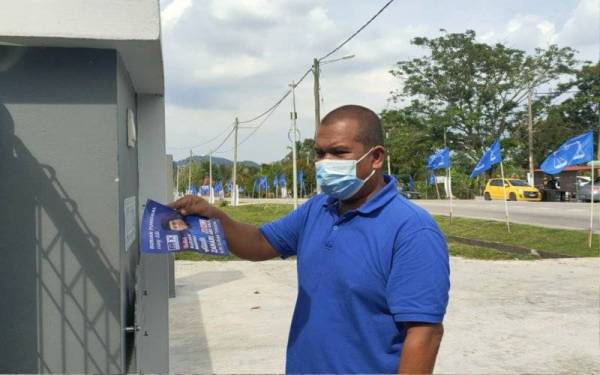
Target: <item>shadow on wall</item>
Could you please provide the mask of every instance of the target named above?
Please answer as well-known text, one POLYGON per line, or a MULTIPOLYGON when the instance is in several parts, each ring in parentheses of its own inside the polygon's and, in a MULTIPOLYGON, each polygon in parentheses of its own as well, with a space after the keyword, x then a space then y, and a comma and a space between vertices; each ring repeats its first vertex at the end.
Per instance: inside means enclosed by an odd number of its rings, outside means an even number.
POLYGON ((83 372, 104 373, 121 373, 121 349, 109 335, 120 325, 119 290, 119 271, 112 267, 98 239, 86 224, 75 203, 63 187, 53 168, 39 162, 16 135, 14 121, 8 109, 0 102, 0 251, 2 258, 0 265, 0 291, 3 307, 0 311, 0 335, 4 344, 0 346, 0 373, 23 373, 70 372, 73 364, 77 367, 83 362, 83 372), (101 359, 98 352, 105 352, 101 359))

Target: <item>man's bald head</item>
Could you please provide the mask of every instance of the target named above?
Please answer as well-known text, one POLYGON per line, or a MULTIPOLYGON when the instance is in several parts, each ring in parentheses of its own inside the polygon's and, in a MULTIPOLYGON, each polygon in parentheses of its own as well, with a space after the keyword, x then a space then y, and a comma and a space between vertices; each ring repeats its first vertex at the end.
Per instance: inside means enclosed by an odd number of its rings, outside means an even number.
POLYGON ((383 145, 384 141, 382 128, 380 119, 375 112, 365 107, 357 105, 346 105, 330 111, 322 120, 320 126, 326 126, 341 122, 348 121, 355 122, 358 126, 358 131, 356 137, 356 141, 364 145, 366 149, 379 145, 383 145))

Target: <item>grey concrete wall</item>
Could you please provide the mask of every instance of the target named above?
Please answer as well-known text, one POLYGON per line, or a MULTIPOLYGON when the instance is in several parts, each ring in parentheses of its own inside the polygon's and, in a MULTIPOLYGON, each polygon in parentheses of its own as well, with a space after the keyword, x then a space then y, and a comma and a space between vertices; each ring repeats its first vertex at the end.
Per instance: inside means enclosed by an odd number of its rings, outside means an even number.
POLYGON ((3 307, 0 311, 0 373, 16 372, 21 373, 122 373, 122 317, 120 277, 123 243, 119 230, 122 213, 122 197, 137 189, 137 183, 122 175, 133 171, 136 157, 116 146, 122 142, 116 119, 121 116, 121 104, 134 101, 129 93, 117 103, 117 59, 115 51, 103 50, 0 47, 0 255, 0 293, 3 307))
MULTIPOLYGON (((174 164, 173 159, 173 155, 167 153, 166 158, 166 168, 167 190, 167 200, 170 201, 174 200, 175 195, 174 194, 175 184, 174 179, 175 177, 173 168, 174 164)), ((176 298, 175 281, 175 254, 169 254, 169 298, 176 298)))
MULTIPOLYGON (((116 76, 117 88, 117 103, 116 130, 118 138, 119 212, 119 238, 121 261, 122 320, 124 327, 133 327, 137 324, 135 319, 136 299, 136 273, 139 261, 139 248, 138 243, 139 235, 138 204, 137 200, 138 190, 138 165, 137 144, 133 147, 128 147, 128 110, 133 113, 134 122, 137 123, 137 116, 136 97, 131 80, 120 58, 117 54, 117 72, 116 76), (125 208, 126 199, 133 199, 135 204, 134 214, 135 228, 135 240, 127 246, 126 239, 126 227, 125 218, 127 214, 125 208)), ((136 373, 135 348, 135 332, 124 333, 123 358, 124 368, 130 373, 136 373)))
MULTIPOLYGON (((138 307, 138 318, 141 328, 140 333, 137 337, 137 351, 138 371, 145 373, 169 373, 169 271, 169 254, 141 254, 139 280, 142 291, 139 296, 138 307)), ((165 124, 164 101, 163 96, 147 95, 138 95, 138 155, 140 176, 139 185, 140 212, 144 211, 143 206, 148 198, 161 202, 167 202, 169 193, 165 173, 166 156, 165 151, 165 124)))

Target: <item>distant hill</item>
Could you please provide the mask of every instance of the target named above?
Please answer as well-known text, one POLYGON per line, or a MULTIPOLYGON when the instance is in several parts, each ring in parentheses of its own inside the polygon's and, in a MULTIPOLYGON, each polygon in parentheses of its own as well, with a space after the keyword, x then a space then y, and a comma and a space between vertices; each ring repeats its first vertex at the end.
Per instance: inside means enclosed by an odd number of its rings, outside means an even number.
MULTIPOLYGON (((233 161, 225 158, 213 156, 212 159, 213 165, 217 166, 220 165, 224 165, 230 168, 233 164, 233 161)), ((210 160, 209 159, 208 155, 192 155, 192 161, 197 163, 210 160)), ((258 168, 261 166, 257 163, 252 161, 239 161, 238 165, 242 166, 246 166, 251 167, 258 168)), ((184 166, 189 162, 189 158, 185 158, 176 162, 177 167, 184 166)))

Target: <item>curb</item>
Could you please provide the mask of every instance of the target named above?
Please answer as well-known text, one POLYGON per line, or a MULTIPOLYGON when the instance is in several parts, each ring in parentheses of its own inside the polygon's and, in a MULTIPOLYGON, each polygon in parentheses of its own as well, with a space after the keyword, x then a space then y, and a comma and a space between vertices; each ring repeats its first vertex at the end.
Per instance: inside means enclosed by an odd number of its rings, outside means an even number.
POLYGON ((574 256, 534 249, 501 243, 487 241, 455 236, 447 236, 448 240, 459 243, 476 246, 522 255, 532 255, 536 257, 544 259, 561 258, 575 258, 574 256))

